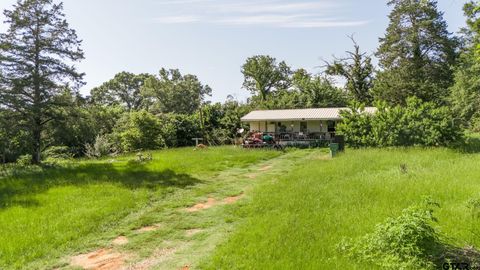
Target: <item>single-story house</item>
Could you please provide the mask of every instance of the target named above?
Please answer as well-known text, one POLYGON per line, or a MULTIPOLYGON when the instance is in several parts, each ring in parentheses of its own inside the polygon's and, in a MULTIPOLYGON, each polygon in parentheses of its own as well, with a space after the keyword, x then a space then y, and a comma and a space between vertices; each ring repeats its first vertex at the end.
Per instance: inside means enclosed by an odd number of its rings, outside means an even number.
MULTIPOLYGON (((345 110, 351 110, 348 108, 313 108, 309 109, 270 110, 263 110, 253 111, 241 118, 242 122, 248 123, 251 131, 273 134, 276 140, 320 140, 324 139, 327 140, 332 139, 335 135, 337 122, 341 121, 340 111, 345 110)), ((376 113, 376 107, 365 107, 365 113, 376 113)))

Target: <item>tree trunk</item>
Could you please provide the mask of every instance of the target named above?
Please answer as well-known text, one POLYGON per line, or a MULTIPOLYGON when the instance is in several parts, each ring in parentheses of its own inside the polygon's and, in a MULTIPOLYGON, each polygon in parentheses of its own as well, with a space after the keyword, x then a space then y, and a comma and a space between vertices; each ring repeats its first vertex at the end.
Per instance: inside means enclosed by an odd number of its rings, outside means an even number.
POLYGON ((33 143, 32 162, 34 164, 40 164, 41 162, 41 123, 36 121, 35 120, 33 131, 33 143))

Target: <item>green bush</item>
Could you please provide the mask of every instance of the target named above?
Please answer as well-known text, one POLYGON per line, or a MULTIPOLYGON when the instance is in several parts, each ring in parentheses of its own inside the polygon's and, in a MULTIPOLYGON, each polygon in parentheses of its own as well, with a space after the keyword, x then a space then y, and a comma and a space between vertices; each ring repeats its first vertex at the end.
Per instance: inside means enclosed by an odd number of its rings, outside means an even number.
POLYGON ((32 164, 32 155, 28 154, 24 155, 22 155, 18 157, 17 161, 16 161, 18 165, 23 166, 28 166, 32 164))
POLYGON ((68 159, 73 158, 73 155, 70 148, 67 146, 52 146, 43 151, 42 156, 43 159, 68 159))
POLYGON ((160 149, 166 147, 165 140, 165 123, 154 115, 144 110, 142 111, 126 113, 120 118, 115 127, 112 136, 119 149, 125 152, 140 150, 147 150, 160 149))
POLYGON ((390 218, 385 223, 377 225, 373 233, 364 236, 356 240, 345 240, 338 246, 341 251, 354 259, 359 259, 368 263, 377 265, 383 269, 435 269, 435 258, 440 258, 443 251, 443 247, 439 235, 432 226, 432 222, 436 221, 433 215, 433 208, 439 204, 427 199, 424 203, 410 207, 404 210, 400 216, 396 218, 390 218))
POLYGON ((98 158, 109 155, 113 152, 113 145, 110 141, 108 137, 104 135, 97 135, 97 136, 94 143, 92 144, 86 144, 85 147, 85 156, 89 158, 98 158))
POLYGON ((454 120, 456 119, 448 107, 437 107, 434 103, 428 102, 424 103, 417 98, 413 97, 407 100, 407 106, 402 106, 388 107, 384 104, 377 104, 378 111, 374 114, 368 114, 363 112, 361 105, 355 104, 350 110, 346 110, 342 112, 343 121, 338 125, 338 133, 344 135, 347 143, 353 147, 370 146, 377 147, 400 146, 413 146, 417 145, 426 146, 445 146, 463 140, 463 130, 459 122, 454 120))

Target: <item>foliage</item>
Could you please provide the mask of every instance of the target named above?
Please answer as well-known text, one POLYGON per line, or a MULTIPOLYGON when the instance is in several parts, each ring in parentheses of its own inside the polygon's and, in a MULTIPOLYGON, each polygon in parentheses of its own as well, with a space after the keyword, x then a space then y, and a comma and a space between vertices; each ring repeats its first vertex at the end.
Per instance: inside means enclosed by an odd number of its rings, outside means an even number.
POLYGON ((467 17, 467 27, 464 31, 464 39, 465 47, 462 52, 456 67, 455 74, 455 83, 451 89, 451 94, 450 101, 456 114, 463 122, 465 126, 470 128, 475 131, 480 131, 480 80, 478 75, 480 71, 480 21, 479 17, 480 11, 480 7, 478 3, 474 2, 467 2, 464 7, 465 16, 467 17))
POLYGON ((28 154, 24 155, 19 156, 16 162, 19 166, 24 166, 22 167, 28 166, 32 164, 32 156, 28 154))
POLYGON ((69 159, 73 157, 73 153, 72 155, 71 150, 68 146, 52 146, 43 151, 42 156, 46 159, 50 158, 53 159, 69 159))
POLYGON ((63 4, 56 4, 51 0, 20 0, 14 5, 12 10, 4 11, 8 28, 6 32, 0 35, 0 88, 0 104, 13 110, 21 115, 31 136, 33 161, 39 164, 42 145, 42 133, 46 124, 56 118, 57 109, 65 105, 56 101, 56 97, 65 91, 71 91, 68 84, 81 85, 83 74, 79 73, 72 63, 78 62, 84 58, 83 53, 80 48, 81 42, 78 38, 75 31, 70 28, 63 13, 63 4))
POLYGON ((462 140, 463 134, 463 130, 459 124, 455 119, 450 109, 446 107, 438 107, 434 102, 423 102, 417 98, 408 98, 406 106, 401 106, 389 107, 384 104, 378 103, 378 111, 374 114, 367 114, 362 111, 362 107, 355 103, 350 110, 346 110, 342 112, 343 121, 339 125, 337 130, 339 134, 344 134, 347 142, 354 147, 367 146, 376 146, 380 147, 397 146, 412 146, 416 145, 429 146, 435 146, 448 145, 462 140))
POLYGON ((88 144, 88 142, 85 146, 85 156, 89 158, 100 158, 108 155, 112 153, 113 149, 113 145, 110 141, 108 137, 104 135, 97 135, 93 144, 88 144))
POLYGON ((432 258, 438 258, 442 250, 439 234, 431 224, 437 220, 433 215, 434 209, 438 204, 427 199, 424 203, 412 206, 402 211, 402 214, 396 218, 389 218, 385 223, 377 225, 374 231, 356 240, 346 240, 339 246, 340 250, 355 259, 359 259, 367 263, 379 266, 383 269, 436 269, 432 258))
POLYGON ((310 108, 333 107, 341 107, 346 105, 347 101, 347 97, 345 92, 334 85, 332 81, 319 75, 315 76, 308 73, 305 70, 301 69, 295 72, 292 79, 293 83, 293 88, 299 92, 302 105, 297 108, 310 108))
POLYGON ((117 148, 122 151, 127 152, 139 150, 147 150, 160 149, 165 147, 165 135, 164 124, 154 115, 144 110, 141 111, 125 113, 119 120, 113 131, 112 137, 116 143, 117 148))
POLYGON ((225 144, 232 144, 238 135, 238 130, 242 128, 247 129, 246 125, 240 121, 240 118, 246 114, 249 110, 248 106, 239 103, 235 101, 230 101, 223 104, 218 103, 206 105, 202 110, 204 118, 203 119, 205 142, 212 145, 225 144))
POLYGON ((393 8, 389 16, 390 22, 384 37, 380 38, 380 46, 376 54, 378 58, 381 69, 378 73, 373 91, 377 99, 384 100, 392 104, 405 104, 408 97, 415 96, 425 101, 430 101, 443 105, 449 94, 449 88, 453 82, 453 76, 451 67, 455 62, 456 54, 455 50, 457 43, 451 36, 447 29, 447 24, 443 18, 442 13, 438 11, 436 0, 391 0, 387 3, 393 8))
POLYGON ((153 76, 148 79, 145 84, 144 91, 147 101, 149 107, 149 111, 156 113, 166 113, 191 114, 196 113, 202 104, 203 104, 205 97, 211 95, 212 89, 207 85, 203 85, 195 75, 188 74, 183 76, 178 69, 167 70, 162 68, 159 73, 158 77, 153 76))
POLYGON ((288 89, 290 85, 290 79, 291 71, 289 66, 283 61, 277 64, 277 60, 271 56, 265 55, 257 55, 247 59, 241 70, 244 77, 243 87, 252 93, 252 94, 260 96, 261 101, 266 101, 269 94, 280 89, 288 89))
POLYGON ((360 51, 360 47, 353 38, 352 35, 351 39, 354 44, 354 51, 347 51, 347 57, 343 58, 337 58, 331 63, 327 63, 326 74, 331 75, 340 76, 346 79, 346 88, 350 96, 356 101, 370 105, 373 101, 373 97, 371 93, 371 89, 373 86, 373 75, 374 69, 371 56, 370 56, 365 53, 360 51))
POLYGON ((148 74, 141 74, 137 75, 129 72, 122 72, 115 75, 114 78, 91 90, 92 99, 94 103, 98 104, 111 106, 112 105, 120 105, 125 107, 127 111, 139 110, 145 107, 144 95, 141 90, 146 80, 152 76, 148 74))
POLYGON ((3 163, 10 162, 14 162, 20 155, 31 152, 31 137, 29 132, 22 127, 24 122, 19 115, 11 110, 0 110, 0 162, 3 163))

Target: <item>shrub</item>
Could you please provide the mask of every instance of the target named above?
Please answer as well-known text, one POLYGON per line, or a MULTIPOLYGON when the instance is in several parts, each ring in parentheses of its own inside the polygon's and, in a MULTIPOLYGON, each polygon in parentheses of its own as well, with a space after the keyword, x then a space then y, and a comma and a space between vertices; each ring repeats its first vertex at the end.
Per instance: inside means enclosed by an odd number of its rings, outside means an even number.
POLYGON ((443 250, 439 235, 432 226, 432 222, 436 221, 433 215, 433 208, 439 205, 428 199, 422 203, 405 209, 399 217, 388 219, 385 223, 377 225, 373 233, 364 236, 356 240, 345 240, 339 245, 339 249, 350 257, 380 266, 383 269, 433 269, 435 266, 435 258, 441 257, 443 250))
POLYGON ((43 151, 42 156, 45 159, 69 159, 73 157, 73 155, 71 152, 70 148, 67 146, 52 146, 43 151))
POLYGON ((140 150, 149 150, 158 149, 166 147, 165 140, 164 123, 154 115, 146 111, 140 111, 136 112, 125 113, 119 120, 115 127, 112 135, 119 149, 125 152, 140 150))
POLYGON ((32 164, 32 155, 28 154, 24 155, 22 155, 18 157, 17 161, 16 161, 18 165, 23 166, 28 166, 32 164))
POLYGON ((446 107, 438 107, 433 103, 429 102, 423 103, 418 98, 412 97, 407 100, 407 106, 402 106, 388 107, 384 104, 378 104, 378 111, 374 114, 367 114, 363 113, 362 105, 354 104, 351 109, 341 112, 343 120, 338 127, 338 133, 344 135, 347 143, 353 147, 370 146, 378 147, 399 146, 412 146, 416 145, 427 146, 444 146, 463 140, 463 130, 459 123, 455 121, 453 113, 446 107))
POLYGON ((109 140, 107 136, 103 135, 97 135, 97 136, 93 145, 91 144, 86 144, 85 147, 85 155, 89 158, 98 158, 109 155, 112 151, 112 144, 109 140))

